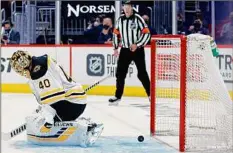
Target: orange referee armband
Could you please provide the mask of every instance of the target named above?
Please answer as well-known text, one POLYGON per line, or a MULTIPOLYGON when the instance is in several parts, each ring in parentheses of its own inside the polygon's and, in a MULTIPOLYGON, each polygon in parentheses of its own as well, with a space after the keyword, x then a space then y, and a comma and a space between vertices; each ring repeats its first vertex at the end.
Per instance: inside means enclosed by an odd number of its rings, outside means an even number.
POLYGON ((150 33, 150 32, 149 28, 145 27, 147 28, 143 28, 142 31, 143 34, 150 33))
POLYGON ((120 33, 118 29, 114 29, 113 33, 117 35, 121 34, 120 33))
POLYGON ((119 35, 120 33, 118 29, 114 29, 113 32, 114 34, 119 35))

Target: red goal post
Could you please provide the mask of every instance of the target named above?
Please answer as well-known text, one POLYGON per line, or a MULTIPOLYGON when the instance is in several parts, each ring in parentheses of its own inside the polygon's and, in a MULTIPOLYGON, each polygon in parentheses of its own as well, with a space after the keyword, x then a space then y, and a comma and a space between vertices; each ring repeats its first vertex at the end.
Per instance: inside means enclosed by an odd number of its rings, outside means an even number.
MULTIPOLYGON (((154 136, 155 136, 155 109, 156 97, 155 92, 156 94, 156 88, 154 88, 156 84, 156 80, 155 82, 156 76, 156 70, 155 72, 156 66, 155 62, 156 56, 156 49, 157 45, 156 44, 159 39, 166 39, 173 38, 180 39, 180 41, 181 41, 179 45, 181 49, 181 67, 180 72, 181 76, 181 80, 185 80, 184 81, 180 81, 180 107, 180 137, 179 141, 180 147, 179 145, 180 151, 184 151, 185 133, 185 121, 184 123, 185 117, 185 101, 186 79, 186 37, 182 35, 159 35, 154 37, 153 37, 151 41, 151 106, 150 115, 151 113, 150 125, 151 135, 154 136)), ((179 46, 174 46, 177 47, 179 46)))

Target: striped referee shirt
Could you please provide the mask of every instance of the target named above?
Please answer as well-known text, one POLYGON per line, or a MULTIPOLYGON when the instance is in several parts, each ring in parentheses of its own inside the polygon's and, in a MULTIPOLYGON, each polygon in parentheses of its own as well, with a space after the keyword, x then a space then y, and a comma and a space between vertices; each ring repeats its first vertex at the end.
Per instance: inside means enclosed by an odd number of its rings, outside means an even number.
POLYGON ((138 14, 134 13, 131 17, 128 18, 124 15, 120 16, 117 21, 113 33, 113 43, 114 49, 118 49, 120 41, 121 43, 123 48, 131 48, 129 47, 133 44, 135 44, 139 47, 145 46, 148 42, 150 39, 151 35, 148 27, 143 18, 138 14))

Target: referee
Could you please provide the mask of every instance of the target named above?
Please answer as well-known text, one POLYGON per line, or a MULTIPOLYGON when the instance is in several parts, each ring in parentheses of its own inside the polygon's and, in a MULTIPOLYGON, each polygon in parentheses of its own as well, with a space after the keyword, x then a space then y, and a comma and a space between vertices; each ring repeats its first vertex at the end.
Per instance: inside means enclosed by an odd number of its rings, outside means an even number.
POLYGON ((126 1, 123 6, 124 14, 119 17, 116 23, 116 25, 113 33, 113 37, 114 55, 118 57, 118 51, 119 43, 121 42, 122 47, 121 47, 117 65, 116 80, 116 88, 115 97, 109 99, 109 105, 118 105, 118 103, 121 99, 123 92, 125 83, 125 79, 127 74, 130 63, 134 61, 138 71, 138 77, 142 84, 149 98, 150 95, 150 82, 148 74, 146 70, 145 57, 144 46, 149 42, 151 35, 147 25, 141 16, 133 11, 132 5, 130 1, 126 1))

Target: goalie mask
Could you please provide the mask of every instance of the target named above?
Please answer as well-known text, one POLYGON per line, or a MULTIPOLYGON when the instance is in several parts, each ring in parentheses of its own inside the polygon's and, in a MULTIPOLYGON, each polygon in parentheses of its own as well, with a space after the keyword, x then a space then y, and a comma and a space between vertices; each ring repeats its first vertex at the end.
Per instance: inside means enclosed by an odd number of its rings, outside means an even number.
POLYGON ((28 52, 19 50, 15 52, 14 52, 11 58, 10 63, 11 66, 14 70, 16 72, 19 74, 28 78, 30 78, 29 66, 30 66, 32 58, 31 55, 28 54, 28 52))

